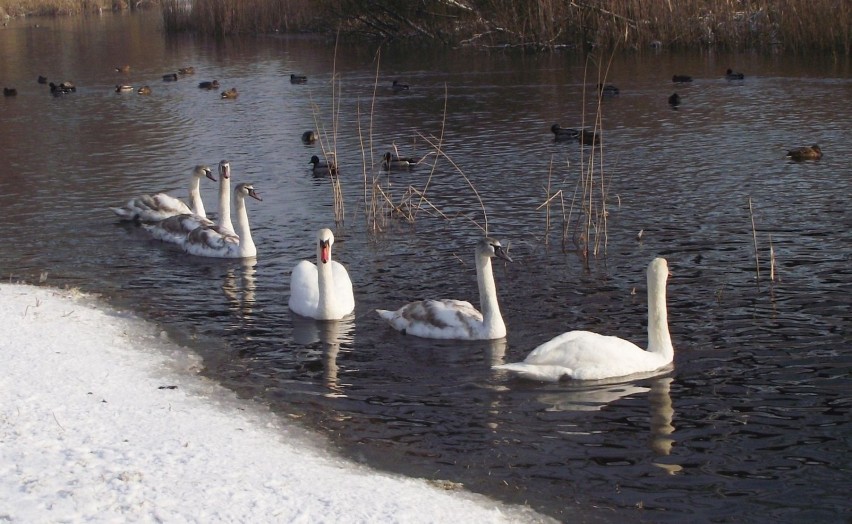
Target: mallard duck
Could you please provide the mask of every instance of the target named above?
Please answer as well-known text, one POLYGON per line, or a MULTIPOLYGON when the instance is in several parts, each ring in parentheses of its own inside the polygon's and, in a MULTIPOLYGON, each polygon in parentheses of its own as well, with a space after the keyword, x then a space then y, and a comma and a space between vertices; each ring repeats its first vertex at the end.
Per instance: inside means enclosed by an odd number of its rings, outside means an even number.
POLYGON ((145 85, 145 86, 140 87, 137 92, 141 95, 150 95, 152 91, 150 87, 150 86, 145 85))
POLYGON ((647 267, 648 323, 648 348, 644 349, 629 341, 615 336, 607 336, 588 331, 572 331, 564 333, 537 347, 522 362, 499 365, 493 368, 509 371, 529 379, 547 381, 559 381, 562 376, 577 380, 600 380, 636 374, 659 371, 672 364, 674 351, 667 320, 666 284, 669 273, 667 262, 664 258, 655 258, 647 267))
POLYGON ((727 80, 743 80, 744 78, 744 74, 739 72, 735 72, 731 70, 733 69, 728 68, 726 72, 725 77, 727 80))
POLYGON ((12 88, 4 87, 3 92, 4 96, 10 97, 12 96, 16 96, 17 94, 17 90, 16 88, 12 88))
POLYGON ((411 167, 415 166, 419 161, 418 159, 406 157, 393 156, 391 152, 386 152, 383 156, 382 164, 381 165, 383 170, 387 171, 398 170, 407 170, 411 167))
POLYGON ((408 91, 411 87, 407 84, 401 83, 397 80, 393 80, 392 87, 393 92, 408 91))
POLYGON ((693 81, 692 77, 687 75, 673 75, 672 80, 672 82, 677 83, 688 83, 693 81))
POLYGON ((235 99, 238 97, 238 93, 236 89, 237 88, 231 88, 221 93, 221 98, 224 99, 235 99))
POLYGON ((124 73, 128 73, 131 69, 130 65, 122 65, 124 66, 119 66, 115 67, 115 71, 117 72, 124 73))
POLYGON ((178 70, 178 74, 183 75, 193 75, 195 72, 194 67, 190 66, 186 67, 180 68, 178 70))
MULTIPOLYGON (((464 340, 488 340, 506 337, 506 327, 501 315, 496 288, 493 275, 491 259, 495 257, 511 262, 510 258, 499 241, 490 237, 485 237, 477 242, 475 250, 475 260, 481 312, 472 306, 470 302, 451 299, 424 300, 410 303, 395 311, 377 310, 375 311, 395 329, 405 334, 424 338, 464 340)), ((440 278, 438 274, 431 278, 440 278)))
POLYGON ((598 89, 599 93, 603 96, 616 96, 620 94, 620 90, 615 86, 611 84, 606 84, 598 83, 598 89))
POLYGON ((59 84, 58 85, 52 82, 49 83, 51 93, 57 96, 74 92, 76 91, 76 86, 72 82, 66 81, 59 84))
POLYGON ((290 76, 290 80, 291 84, 302 84, 307 83, 308 78, 304 75, 300 75, 292 74, 290 76))
POLYGON ((116 85, 115 88, 115 92, 120 93, 128 93, 133 91, 134 89, 132 85, 122 84, 120 85, 116 85))
POLYGON ((311 158, 309 163, 313 165, 312 169, 315 176, 328 176, 326 175, 336 176, 338 173, 338 168, 334 162, 329 163, 321 162, 317 155, 313 155, 311 158))
POLYGON ((801 147, 789 150, 786 155, 788 157, 795 161, 812 160, 821 160, 822 154, 821 148, 816 144, 812 144, 814 145, 801 147))
POLYGON ((40 84, 47 84, 47 77, 40 75, 39 75, 37 79, 37 82, 40 84))
POLYGON ((559 141, 575 139, 584 144, 591 144, 595 142, 596 138, 596 133, 593 131, 583 129, 563 128, 557 123, 551 127, 551 130, 554 134, 555 140, 559 141))
POLYGON ((177 81, 179 76, 175 73, 171 73, 162 76, 163 81, 168 82, 177 81))
POLYGON ((219 88, 219 83, 216 79, 212 81, 204 81, 199 83, 198 86, 201 90, 202 89, 210 90, 219 88))
POLYGON ((312 144, 318 140, 318 135, 314 130, 310 130, 304 132, 301 137, 302 142, 305 144, 312 144))
POLYGON ((668 103, 672 106, 678 106, 681 102, 681 97, 676 93, 674 93, 668 97, 668 103))

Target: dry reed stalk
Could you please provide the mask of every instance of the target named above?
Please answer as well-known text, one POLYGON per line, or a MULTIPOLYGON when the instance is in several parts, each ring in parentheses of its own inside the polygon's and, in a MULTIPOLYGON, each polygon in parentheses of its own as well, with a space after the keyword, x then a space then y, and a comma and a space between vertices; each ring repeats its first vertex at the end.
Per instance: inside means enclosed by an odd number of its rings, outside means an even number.
POLYGON ((760 268, 759 261, 758 244, 756 234, 756 230, 753 209, 751 196, 748 196, 748 201, 749 213, 751 221, 753 238, 754 253, 756 268, 757 283, 759 287, 760 279, 760 268))
POLYGON ((770 262, 770 281, 773 282, 775 281, 775 273, 776 262, 774 250, 771 235, 769 235, 769 240, 770 262))

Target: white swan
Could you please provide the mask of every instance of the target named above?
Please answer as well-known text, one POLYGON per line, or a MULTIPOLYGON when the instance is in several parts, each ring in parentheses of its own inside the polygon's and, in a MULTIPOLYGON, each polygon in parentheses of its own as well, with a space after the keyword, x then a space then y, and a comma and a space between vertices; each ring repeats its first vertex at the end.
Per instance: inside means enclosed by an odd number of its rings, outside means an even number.
POLYGON ((317 235, 317 265, 307 260, 303 260, 296 265, 291 274, 289 308, 299 315, 321 320, 341 319, 352 312, 355 306, 352 284, 345 267, 332 259, 333 233, 328 229, 321 229, 317 235))
POLYGON ((476 270, 482 314, 468 302, 448 299, 416 301, 394 311, 376 310, 392 327, 404 333, 425 338, 467 340, 486 340, 506 337, 506 328, 500 312, 490 258, 497 257, 512 262, 498 240, 486 236, 476 244, 476 270))
POLYGON ((240 183, 235 187, 234 196, 234 205, 237 216, 236 233, 219 231, 215 226, 204 226, 197 228, 188 234, 180 244, 186 253, 198 256, 220 258, 243 258, 256 256, 257 250, 252 238, 245 201, 245 197, 249 196, 258 200, 262 200, 251 183, 240 183))
POLYGON ((205 217, 197 214, 182 214, 172 216, 160 221, 142 225, 154 238, 164 241, 179 244, 183 243, 188 234, 199 227, 214 227, 217 232, 224 234, 235 234, 231 220, 230 199, 230 163, 226 160, 222 160, 219 164, 219 175, 220 173, 218 199, 219 213, 216 223, 205 217))
POLYGON ((525 378, 546 381, 557 381, 564 376, 579 380, 598 380, 660 370, 672 362, 674 352, 667 321, 666 294, 666 283, 669 272, 666 259, 656 257, 647 268, 648 292, 648 347, 647 351, 628 341, 614 336, 606 336, 586 331, 570 331, 558 336, 534 349, 523 362, 498 365, 493 368, 511 371, 525 378))
POLYGON ((205 176, 215 181, 210 168, 205 165, 197 165, 193 170, 189 188, 190 207, 178 198, 164 193, 159 193, 152 195, 144 195, 130 199, 123 207, 111 207, 110 209, 124 221, 152 222, 162 220, 171 216, 181 214, 196 214, 200 216, 207 216, 199 193, 200 179, 205 176))

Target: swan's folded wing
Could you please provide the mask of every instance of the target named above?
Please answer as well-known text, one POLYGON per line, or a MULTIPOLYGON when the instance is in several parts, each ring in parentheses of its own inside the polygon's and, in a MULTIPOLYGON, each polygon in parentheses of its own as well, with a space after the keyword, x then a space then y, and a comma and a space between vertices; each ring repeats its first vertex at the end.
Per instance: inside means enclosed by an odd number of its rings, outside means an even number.
POLYGON ((336 307, 344 314, 351 313, 355 307, 355 303, 352 283, 347 271, 343 265, 335 261, 332 261, 332 272, 334 283, 336 302, 336 307))
POLYGON ((482 316, 469 302, 449 299, 440 300, 426 300, 411 303, 393 312, 378 311, 395 329, 417 336, 427 338, 452 339, 468 339, 481 328, 482 316))
POLYGON ((300 315, 308 317, 312 316, 318 307, 319 296, 318 283, 318 274, 316 266, 307 260, 303 260, 296 265, 291 274, 290 283, 290 296, 288 304, 291 310, 300 315))

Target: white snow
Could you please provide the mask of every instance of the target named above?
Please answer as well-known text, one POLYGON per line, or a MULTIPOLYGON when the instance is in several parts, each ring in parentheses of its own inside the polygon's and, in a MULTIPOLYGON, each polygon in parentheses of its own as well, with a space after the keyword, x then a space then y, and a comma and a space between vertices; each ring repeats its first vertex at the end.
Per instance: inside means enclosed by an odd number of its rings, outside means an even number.
POLYGON ((348 461, 323 449, 322 439, 279 418, 257 404, 237 399, 233 393, 197 374, 197 357, 167 340, 154 326, 129 315, 109 310, 92 297, 66 290, 2 283, 0 293, 0 522, 289 522, 404 523, 427 522, 540 522, 550 520, 521 506, 509 506, 460 490, 445 491, 426 481, 382 473, 348 461))

